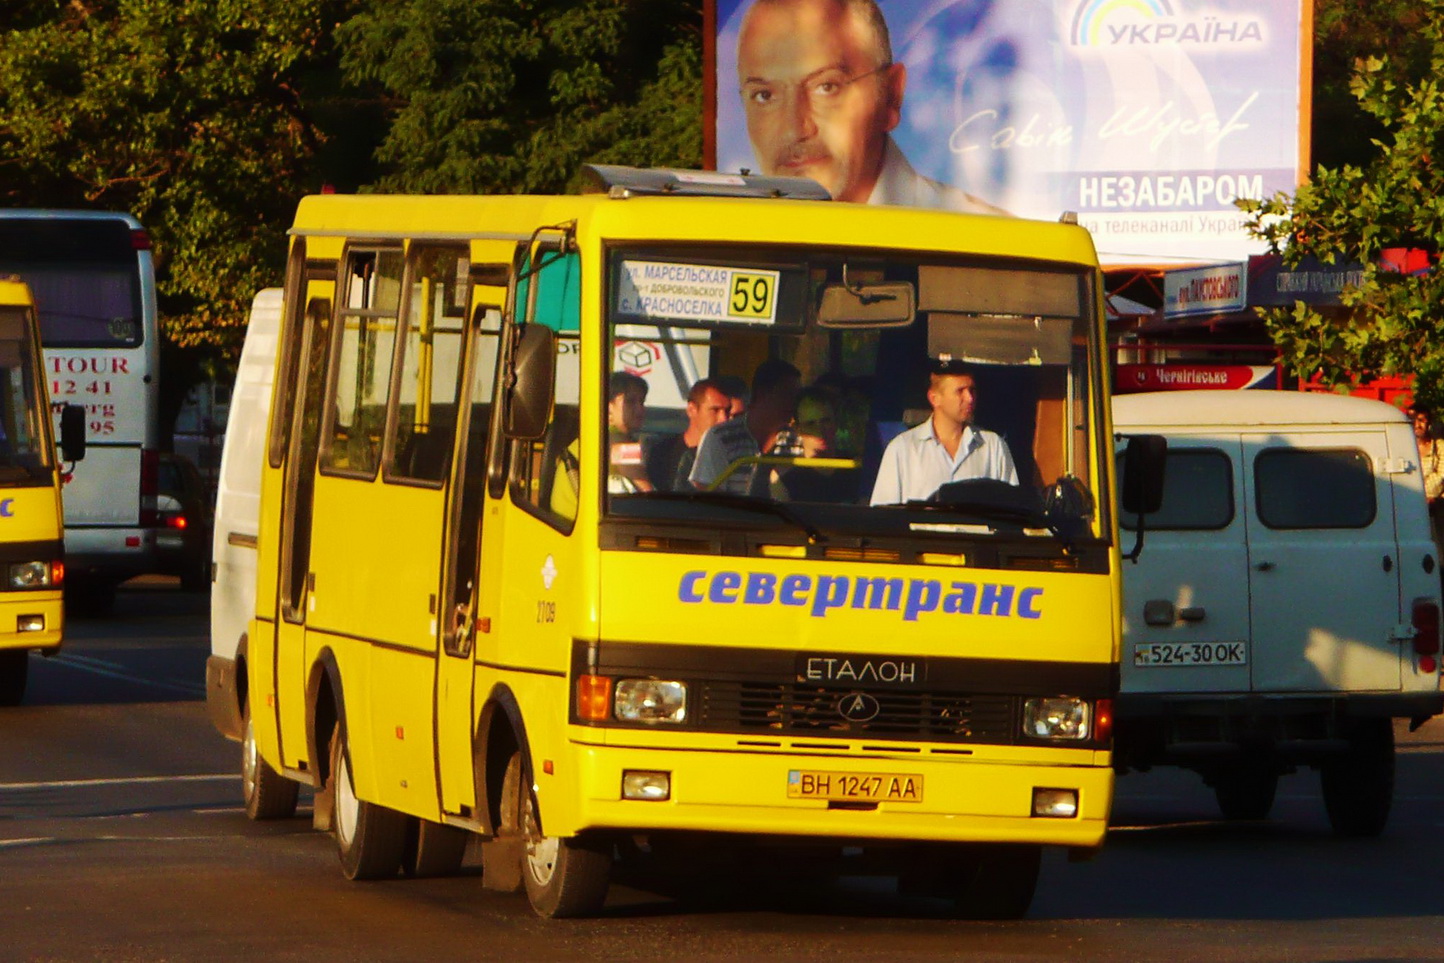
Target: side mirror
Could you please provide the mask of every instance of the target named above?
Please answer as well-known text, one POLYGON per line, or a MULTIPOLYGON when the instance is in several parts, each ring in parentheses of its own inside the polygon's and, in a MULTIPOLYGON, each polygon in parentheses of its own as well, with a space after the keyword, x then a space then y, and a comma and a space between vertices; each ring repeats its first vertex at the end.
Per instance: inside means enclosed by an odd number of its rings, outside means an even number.
POLYGON ((1130 437, 1125 451, 1121 498, 1124 511, 1131 514, 1142 515, 1159 511, 1162 505, 1167 451, 1167 439, 1160 435, 1139 435, 1130 437))
POLYGON ((1121 498, 1123 510, 1137 517, 1136 540, 1133 549, 1122 557, 1136 564, 1143 548, 1147 515, 1159 511, 1162 505, 1167 455, 1167 441, 1162 435, 1139 435, 1130 437, 1124 454, 1121 498))
POLYGON ((554 393, 556 337, 551 329, 539 324, 527 324, 522 330, 511 359, 510 385, 506 398, 504 429, 507 436, 520 439, 538 439, 545 433, 549 421, 554 393))
POLYGON ((62 457, 65 461, 73 463, 83 459, 86 451, 86 411, 84 406, 76 404, 67 404, 62 407, 60 422, 60 446, 62 457))

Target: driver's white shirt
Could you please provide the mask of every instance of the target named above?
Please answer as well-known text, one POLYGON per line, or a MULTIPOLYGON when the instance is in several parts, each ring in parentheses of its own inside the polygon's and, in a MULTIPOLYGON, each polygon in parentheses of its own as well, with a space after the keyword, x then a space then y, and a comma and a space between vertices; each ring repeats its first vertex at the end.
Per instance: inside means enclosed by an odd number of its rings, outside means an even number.
POLYGON ((931 418, 895 437, 884 451, 871 499, 873 505, 902 504, 912 500, 926 500, 944 484, 955 481, 988 478, 1018 485, 1016 469, 1007 444, 998 434, 968 425, 964 427, 962 437, 955 456, 951 456, 936 435, 931 418))

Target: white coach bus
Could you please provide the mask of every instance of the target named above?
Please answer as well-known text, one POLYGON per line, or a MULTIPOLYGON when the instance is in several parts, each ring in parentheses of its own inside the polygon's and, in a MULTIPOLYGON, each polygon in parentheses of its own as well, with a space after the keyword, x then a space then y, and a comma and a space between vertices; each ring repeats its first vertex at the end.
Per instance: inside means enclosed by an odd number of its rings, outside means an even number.
POLYGON ((126 578, 155 568, 159 341, 154 273, 149 236, 138 220, 125 213, 91 211, 0 209, 0 274, 19 274, 32 289, 39 317, 45 371, 55 413, 68 403, 84 406, 88 448, 84 462, 64 467, 69 476, 64 488, 67 593, 82 610, 103 611, 113 599, 115 586, 126 578))

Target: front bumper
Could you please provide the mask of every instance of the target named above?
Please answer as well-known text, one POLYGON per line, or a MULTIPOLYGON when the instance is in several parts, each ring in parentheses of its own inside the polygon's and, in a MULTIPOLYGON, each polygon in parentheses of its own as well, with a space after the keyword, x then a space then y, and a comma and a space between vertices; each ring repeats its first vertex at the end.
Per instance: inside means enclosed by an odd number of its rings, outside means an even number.
MULTIPOLYGON (((602 746, 584 743, 575 745, 581 801, 576 826, 549 826, 548 831, 566 835, 591 829, 639 832, 681 830, 786 836, 908 841, 1011 842, 1090 848, 1102 845, 1114 790, 1112 766, 927 759, 923 757, 822 755, 791 752, 701 752, 671 749, 602 746), (790 770, 919 775, 923 777, 922 802, 878 802, 873 809, 845 808, 821 800, 788 798, 787 789, 790 770), (666 771, 671 774, 671 798, 660 802, 621 800, 622 770, 666 771), (1068 819, 1031 817, 1033 788, 1072 788, 1078 790, 1079 815, 1068 819)), ((538 774, 536 782, 544 814, 547 776, 538 774)))
POLYGON ((57 590, 4 593, 0 598, 0 649, 28 649, 55 651, 62 643, 63 618, 62 592, 57 590), (20 632, 17 628, 20 617, 37 615, 44 619, 44 630, 20 632))

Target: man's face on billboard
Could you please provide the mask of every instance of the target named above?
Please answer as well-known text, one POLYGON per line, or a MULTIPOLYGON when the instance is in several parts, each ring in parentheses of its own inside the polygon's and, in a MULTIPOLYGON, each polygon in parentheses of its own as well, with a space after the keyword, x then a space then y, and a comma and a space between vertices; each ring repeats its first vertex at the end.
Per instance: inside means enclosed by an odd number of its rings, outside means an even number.
POLYGON ((887 133, 898 124, 906 72, 901 64, 888 64, 879 36, 856 11, 837 0, 760 0, 746 15, 738 44, 738 74, 749 136, 764 174, 811 177, 826 187, 835 199, 866 203, 882 166, 887 133))

